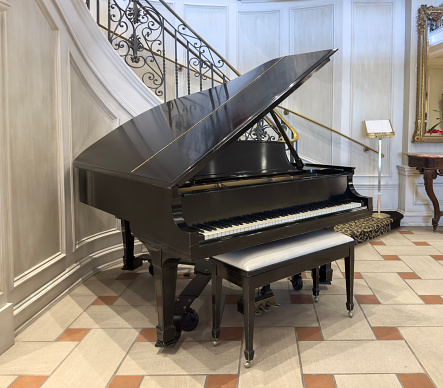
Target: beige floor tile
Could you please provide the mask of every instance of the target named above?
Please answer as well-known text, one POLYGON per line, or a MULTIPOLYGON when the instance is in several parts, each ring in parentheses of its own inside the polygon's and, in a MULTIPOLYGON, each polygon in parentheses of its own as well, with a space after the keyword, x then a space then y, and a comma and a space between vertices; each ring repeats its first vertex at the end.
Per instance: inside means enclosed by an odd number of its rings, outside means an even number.
POLYGON ((443 280, 415 279, 407 279, 405 280, 412 289, 419 295, 443 295, 443 280))
POLYGON ((367 304, 361 306, 371 326, 385 326, 389 327, 414 326, 443 326, 443 305, 371 305, 367 304))
POLYGON ((340 374, 373 373, 381 374, 384 373, 423 373, 423 370, 411 351, 404 341, 303 341, 299 342, 300 353, 302 364, 303 374, 340 374))
MULTIPOLYGON (((255 327, 273 327, 277 326, 298 327, 313 327, 318 326, 318 324, 313 305, 311 304, 282 304, 279 308, 271 307, 269 312, 263 312, 259 315, 254 317, 255 327)), ((238 312, 236 305, 225 305, 221 325, 223 327, 243 327, 243 315, 238 312)))
POLYGON ((85 387, 98 388, 106 386, 138 335, 139 331, 132 329, 110 329, 106 330, 92 330, 68 357, 63 362, 44 384, 45 388, 55 387, 56 388, 62 387, 66 388, 85 387))
POLYGON ((21 375, 47 375, 51 374, 69 353, 73 350, 77 343, 67 342, 17 342, 10 348, 0 356, 0 374, 21 375))
POLYGON ((241 362, 238 388, 270 387, 289 388, 303 387, 297 346, 295 332, 294 328, 270 328, 257 328, 254 335, 254 347, 255 353, 251 368, 248 369, 244 367, 245 359, 243 353, 244 349, 243 347, 240 358, 241 362))
POLYGON ((155 299, 154 279, 151 275, 143 273, 139 275, 136 279, 132 281, 128 287, 124 290, 114 304, 115 305, 129 305, 133 306, 150 305, 155 305, 156 297, 155 299))
POLYGON ((143 270, 147 270, 147 264, 143 267, 139 267, 136 272, 130 271, 124 271, 122 270, 123 262, 119 262, 119 263, 112 267, 106 269, 94 275, 93 278, 100 280, 106 281, 107 280, 114 280, 120 275, 123 273, 129 273, 142 272, 143 270))
POLYGON ((355 246, 355 259, 356 261, 365 260, 384 260, 380 254, 377 251, 369 242, 364 242, 366 243, 359 244, 355 246))
POLYGON ((185 341, 178 344, 173 348, 155 348, 155 343, 151 342, 139 342, 135 343, 124 360, 117 372, 118 375, 169 375, 210 374, 238 374, 239 359, 241 343, 240 341, 220 341, 219 345, 215 347, 212 345, 212 341, 185 341))
POLYGON ((0 387, 7 387, 19 376, 0 376, 0 387))
POLYGON ((79 317, 90 304, 96 299, 96 295, 69 295, 58 302, 15 338, 16 341, 53 341, 61 335, 77 317, 79 317))
POLYGON ((319 302, 314 305, 319 319, 320 325, 324 340, 342 340, 346 339, 351 340, 366 340, 375 339, 373 332, 362 312, 358 304, 354 302, 354 318, 349 318, 345 303, 347 298, 343 295, 320 295, 319 302))
MULTIPOLYGON (((404 235, 399 233, 395 231, 391 231, 391 232, 386 234, 379 237, 380 241, 384 242, 386 245, 391 246, 415 246, 412 241, 416 241, 414 240, 410 240, 406 237, 412 235, 404 235)), ((422 240, 416 240, 419 241, 424 241, 422 240)))
POLYGON ((433 227, 431 226, 407 226, 407 229, 415 234, 425 234, 434 233, 433 231, 433 227))
POLYGON ((443 387, 443 370, 442 366, 443 354, 443 327, 405 327, 399 329, 402 335, 437 387, 443 387))
POLYGON ((192 376, 145 376, 139 388, 162 388, 169 387, 192 388, 205 387, 206 375, 194 375, 192 376))
POLYGON ((430 256, 400 256, 401 260, 406 264, 419 276, 423 279, 443 279, 443 268, 441 264, 430 256))
POLYGON ((440 252, 439 254, 443 253, 443 242, 437 241, 429 241, 429 244, 440 252))
POLYGON ((124 290, 128 287, 132 280, 117 280, 104 278, 102 279, 97 279, 96 277, 92 277, 87 280, 72 291, 70 295, 84 295, 107 296, 113 296, 122 294, 124 290))
POLYGON ((104 328, 149 328, 157 326, 157 315, 156 308, 152 306, 109 306, 101 305, 99 306, 91 306, 70 325, 70 328, 89 328, 93 329, 104 328))
MULTIPOLYGON (((371 272, 377 273, 386 272, 411 272, 411 270, 406 264, 399 260, 385 260, 381 261, 355 261, 354 271, 362 273, 371 272)), ((339 262, 340 269, 344 272, 345 270, 345 264, 343 260, 339 262)))
POLYGON ((382 304, 422 304, 424 303, 418 296, 397 273, 363 273, 362 275, 378 299, 382 304))
POLYGON ((415 256, 415 255, 419 256, 426 255, 436 255, 441 254, 439 250, 431 246, 408 246, 374 246, 377 251, 382 255, 404 255, 415 256))
POLYGON ((334 375, 335 379, 337 388, 398 388, 402 388, 402 386, 395 374, 363 374, 359 375, 334 375))
POLYGON ((413 242, 420 242, 422 241, 427 242, 431 242, 431 241, 443 243, 443 234, 432 232, 428 232, 430 233, 411 234, 405 235, 406 236, 404 237, 413 242))
MULTIPOLYGON (((335 279, 335 273, 331 284, 320 284, 320 297, 323 295, 346 295, 346 279, 335 279)), ((366 295, 368 294, 372 294, 372 290, 368 286, 364 279, 354 279, 354 294, 357 295, 362 294, 366 295)), ((300 291, 295 291, 294 293, 312 294, 312 279, 303 279, 303 289, 300 291)))
POLYGON ((338 260, 340 261, 335 261, 331 263, 331 267, 333 270, 333 279, 344 279, 344 277, 340 268, 337 263, 340 262, 342 262, 342 260, 338 260))

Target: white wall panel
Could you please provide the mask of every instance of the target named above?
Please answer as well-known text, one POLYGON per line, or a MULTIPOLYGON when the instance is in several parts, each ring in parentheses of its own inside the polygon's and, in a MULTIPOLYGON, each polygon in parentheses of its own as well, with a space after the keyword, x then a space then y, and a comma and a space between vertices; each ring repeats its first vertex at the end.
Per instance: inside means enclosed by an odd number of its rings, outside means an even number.
POLYGON ((16 2, 8 20, 9 74, 8 84, 9 96, 10 154, 10 172, 13 177, 10 188, 12 246, 15 256, 13 273, 16 277, 50 257, 58 253, 61 249, 60 234, 60 198, 58 129, 57 124, 56 78, 58 74, 56 64, 58 52, 57 47, 57 35, 34 0, 16 2), (33 16, 23 22, 23 14, 32 14, 33 16))
MULTIPOLYGON (((392 72, 393 66, 393 5, 389 3, 368 3, 354 3, 353 7, 352 30, 351 79, 351 137, 377 149, 379 142, 375 139, 368 139, 364 130, 363 120, 376 120, 387 119, 392 120, 393 80, 392 72)), ((377 175, 378 167, 377 155, 373 153, 361 153, 361 146, 353 145, 351 149, 351 164, 357 167, 358 175, 377 175)), ((390 140, 383 140, 383 152, 385 156, 382 165, 382 175, 389 175, 391 170, 389 150, 390 140)))
POLYGON ((224 57, 226 57, 229 43, 227 39, 228 33, 228 11, 227 6, 191 5, 185 4, 185 20, 191 28, 192 28, 217 51, 224 57))
MULTIPOLYGON (((85 149, 103 136, 111 131, 114 127, 114 119, 103 107, 84 83, 75 66, 71 66, 70 74, 71 104, 71 120, 72 156, 73 160, 85 149)), ((73 228, 75 235, 73 240, 78 244, 83 240, 87 238, 109 230, 115 228, 116 224, 115 217, 109 214, 84 204, 79 201, 76 189, 74 192, 74 215, 73 219, 75 224, 73 228)))
MULTIPOLYGON (((291 9, 290 18, 290 53, 295 54, 335 48, 334 35, 334 5, 297 9, 291 9)), ((333 98, 334 56, 331 61, 291 95, 282 105, 287 106, 294 111, 328 126, 332 126, 334 102, 333 98)), ((295 127, 299 133, 300 137, 298 148, 301 155, 323 163, 332 163, 332 141, 333 135, 330 131, 309 123, 305 120, 292 120, 297 123, 295 127)))
POLYGON ((238 64, 237 68, 242 74, 252 69, 269 60, 276 58, 280 56, 280 10, 273 11, 239 12, 238 17, 238 35, 237 52, 238 64))

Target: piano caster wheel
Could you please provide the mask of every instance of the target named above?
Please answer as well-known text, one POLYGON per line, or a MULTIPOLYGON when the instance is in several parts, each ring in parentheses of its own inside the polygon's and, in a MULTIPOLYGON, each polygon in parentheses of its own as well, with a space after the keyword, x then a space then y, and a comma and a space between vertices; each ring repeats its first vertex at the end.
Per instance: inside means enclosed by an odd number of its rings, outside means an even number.
POLYGON ((218 346, 219 342, 218 343, 218 339, 214 339, 213 342, 213 346, 215 346, 213 347, 218 346))
POLYGON ((315 298, 314 296, 314 300, 317 304, 319 301, 319 299, 317 295, 315 298))
POLYGON ((350 311, 349 310, 348 315, 351 319, 353 317, 353 313, 350 311))
POLYGON ((303 280, 300 273, 296 275, 293 275, 290 280, 293 286, 294 291, 298 291, 302 290, 303 286, 303 280))
POLYGON ((250 361, 246 361, 245 364, 245 368, 250 368, 251 366, 251 365, 250 361))
POLYGON ((199 317, 195 310, 191 308, 188 308, 182 317, 181 326, 181 327, 183 331, 193 331, 197 326, 199 322, 199 317))
POLYGON ((148 270, 151 276, 154 276, 154 272, 152 263, 150 263, 149 268, 148 270))

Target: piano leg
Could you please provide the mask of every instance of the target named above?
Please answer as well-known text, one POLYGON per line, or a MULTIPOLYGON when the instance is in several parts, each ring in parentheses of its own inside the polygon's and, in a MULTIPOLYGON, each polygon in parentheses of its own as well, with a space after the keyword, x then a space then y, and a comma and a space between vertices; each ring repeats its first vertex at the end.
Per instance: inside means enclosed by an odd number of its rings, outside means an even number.
POLYGON ((254 357, 253 342, 254 321, 255 309, 255 288, 248 280, 243 284, 243 288, 244 314, 244 328, 245 348, 244 353, 246 360, 245 366, 248 368, 250 367, 250 361, 252 361, 254 357))
POLYGON ((157 303, 158 317, 158 324, 156 328, 157 332, 157 340, 156 347, 173 347, 181 335, 181 331, 177 330, 173 322, 174 312, 174 306, 176 295, 177 268, 180 259, 166 256, 163 251, 150 247, 149 250, 151 257, 154 272, 155 290, 157 303))
POLYGON ((330 263, 323 265, 320 267, 319 274, 319 279, 320 283, 325 284, 331 284, 332 280, 333 270, 330 263))
POLYGON ((346 284, 347 300, 346 305, 348 312, 349 317, 353 317, 352 311, 354 307, 353 296, 354 274, 354 250, 352 249, 348 257, 345 257, 345 270, 346 284))
POLYGON ((124 252, 123 261, 123 270, 134 270, 139 267, 143 264, 141 258, 136 258, 134 255, 134 238, 132 234, 130 228, 130 222, 122 219, 121 221, 122 235, 124 252))

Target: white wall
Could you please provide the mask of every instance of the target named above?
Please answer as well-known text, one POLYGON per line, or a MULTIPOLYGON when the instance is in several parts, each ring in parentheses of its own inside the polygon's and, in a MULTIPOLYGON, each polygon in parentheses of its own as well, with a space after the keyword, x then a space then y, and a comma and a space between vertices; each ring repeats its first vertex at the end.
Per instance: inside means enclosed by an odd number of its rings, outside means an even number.
POLYGON ((0 353, 13 344, 13 336, 49 303, 98 270, 122 258, 122 243, 117 221, 114 217, 82 204, 77 200, 73 184, 72 160, 85 148, 120 124, 160 102, 124 64, 104 38, 81 0, 19 0, 12 2, 0 0, 0 215, 1 223, 0 246, 0 353))
MULTIPOLYGON (((387 210, 398 210, 399 175, 396 166, 402 162, 405 30, 405 0, 320 0, 298 1, 244 1, 226 0, 217 3, 217 13, 212 3, 204 0, 177 0, 172 3, 176 12, 188 19, 191 26, 219 51, 227 53, 227 60, 242 73, 269 59, 279 56, 332 48, 340 49, 329 63, 285 101, 282 105, 313 119, 376 149, 378 145, 377 139, 367 139, 362 125, 364 120, 390 119, 395 132, 395 138, 383 140, 382 187, 382 209, 387 210), (206 20, 200 28, 198 20, 206 20), (187 11, 192 7, 192 15, 187 11)), ((300 134, 299 149, 300 154, 318 162, 356 166, 354 183, 361 194, 377 197, 378 155, 372 152, 362 152, 364 148, 303 120, 286 116, 300 134)))

